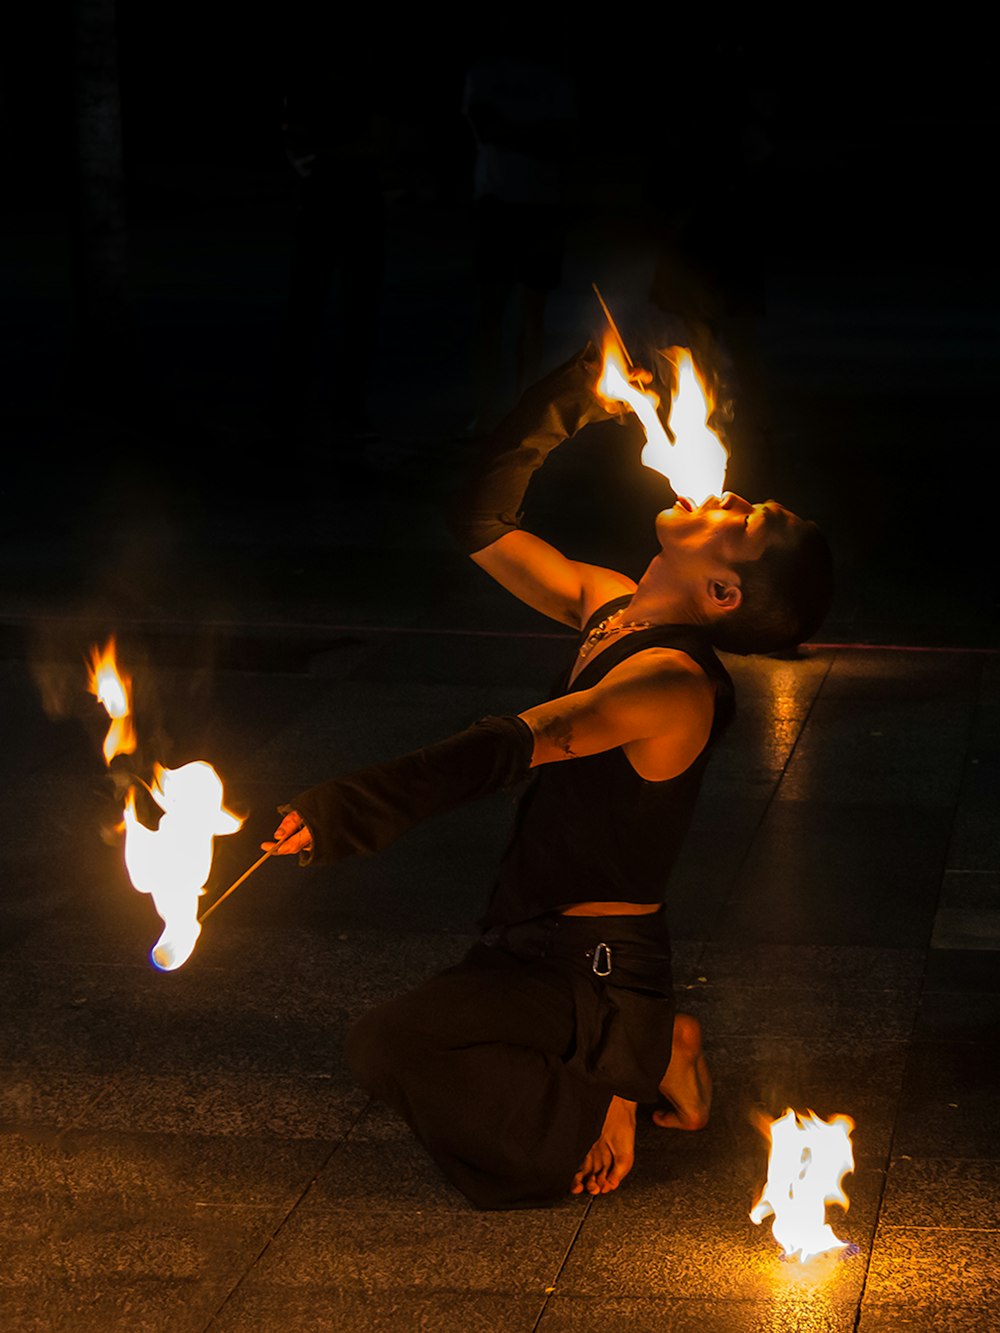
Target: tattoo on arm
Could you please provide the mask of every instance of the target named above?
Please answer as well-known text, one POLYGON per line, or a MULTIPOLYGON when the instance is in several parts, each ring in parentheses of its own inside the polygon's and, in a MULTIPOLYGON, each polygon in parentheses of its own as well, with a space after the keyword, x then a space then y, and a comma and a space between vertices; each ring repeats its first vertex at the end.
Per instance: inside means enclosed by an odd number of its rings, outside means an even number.
POLYGON ((556 716, 544 724, 541 733, 541 738, 545 743, 557 749, 567 758, 578 757, 572 748, 572 723, 569 718, 556 716))

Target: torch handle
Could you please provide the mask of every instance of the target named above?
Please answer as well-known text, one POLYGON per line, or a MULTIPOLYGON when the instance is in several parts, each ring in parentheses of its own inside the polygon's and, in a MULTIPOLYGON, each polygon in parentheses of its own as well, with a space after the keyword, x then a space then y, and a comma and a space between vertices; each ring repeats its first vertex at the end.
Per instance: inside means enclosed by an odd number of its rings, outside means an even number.
POLYGON ((198 919, 200 924, 203 924, 222 902, 239 887, 253 873, 273 855, 275 848, 265 852, 218 898, 204 911, 198 919))
POLYGON ((634 365, 619 329, 596 283, 592 281, 592 288, 629 369, 634 369, 634 365))

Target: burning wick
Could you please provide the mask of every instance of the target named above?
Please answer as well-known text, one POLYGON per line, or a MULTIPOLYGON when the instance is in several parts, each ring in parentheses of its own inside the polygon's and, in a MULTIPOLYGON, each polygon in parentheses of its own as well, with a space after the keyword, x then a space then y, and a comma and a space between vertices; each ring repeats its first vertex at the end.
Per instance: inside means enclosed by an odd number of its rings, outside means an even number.
POLYGON ((110 719, 110 724, 103 746, 104 761, 109 765, 116 755, 134 753, 137 747, 137 741, 131 719, 130 693, 131 679, 120 674, 116 665, 115 640, 111 636, 103 650, 93 649, 91 653, 89 688, 104 707, 110 719))
MULTIPOLYGON (((153 785, 147 789, 163 814, 155 831, 142 823, 137 815, 135 786, 129 787, 124 806, 125 866, 136 890, 150 894, 165 927, 151 954, 152 963, 162 970, 176 970, 190 957, 201 931, 197 905, 210 872, 215 838, 236 832, 245 821, 223 807, 223 784, 213 768, 203 761, 195 761, 173 771, 155 764, 153 785)), ((138 746, 131 718, 130 679, 118 670, 113 637, 102 650, 92 649, 89 686, 112 720, 102 751, 108 765, 117 754, 132 754, 138 746)))
POLYGON ((658 414, 659 398, 653 391, 639 387, 628 378, 632 364, 619 330, 595 284, 594 289, 609 323, 612 336, 605 341, 603 362, 597 392, 608 401, 628 405, 641 422, 646 438, 641 457, 641 463, 665 476, 675 494, 700 504, 713 495, 722 495, 729 454, 719 437, 708 425, 713 406, 689 350, 679 347, 665 349, 661 354, 674 365, 677 376, 677 387, 670 406, 670 427, 665 427, 658 414))
POLYGON ((782 1117, 767 1122, 766 1118, 759 1127, 770 1142, 768 1173, 763 1191, 748 1216, 757 1225, 773 1213, 772 1233, 786 1260, 797 1259, 801 1264, 826 1251, 848 1249, 848 1243, 838 1239, 825 1219, 826 1204, 835 1203, 846 1210, 850 1204, 842 1185, 843 1177, 855 1168, 850 1136, 855 1122, 847 1115, 835 1115, 827 1122, 809 1110, 804 1117, 789 1108, 782 1117))
POLYGON ((222 783, 211 765, 199 760, 172 771, 156 764, 151 796, 163 813, 156 831, 140 823, 135 810, 135 788, 129 790, 125 808, 125 863, 135 889, 150 894, 165 929, 151 952, 152 962, 162 970, 175 970, 189 959, 199 936, 198 902, 211 869, 214 837, 235 833, 245 821, 224 808, 222 783))

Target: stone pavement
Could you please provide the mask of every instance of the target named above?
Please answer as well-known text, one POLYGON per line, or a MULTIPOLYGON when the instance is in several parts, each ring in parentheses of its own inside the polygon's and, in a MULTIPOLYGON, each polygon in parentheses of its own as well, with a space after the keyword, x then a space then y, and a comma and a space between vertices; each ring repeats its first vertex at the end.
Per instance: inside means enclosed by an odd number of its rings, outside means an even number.
MULTIPOLYGON (((210 759, 247 827, 217 846, 213 893, 253 861, 276 804, 314 780, 537 700, 566 652, 566 636, 509 600, 450 550, 440 516, 465 444, 394 425, 364 463, 324 478, 310 457, 292 506, 260 492, 287 458, 230 421, 201 426, 192 453, 234 446, 258 480, 195 498, 172 476, 133 514, 77 471, 74 503, 57 494, 33 514, 9 503, 0 612, 3 842, 0 852, 0 1325, 13 1330, 127 1331, 470 1330, 981 1330, 999 1326, 1000 1156, 996 1131, 1000 997, 1000 691, 992 571, 971 558, 989 545, 964 495, 932 489, 928 442, 965 447, 984 401, 977 381, 955 415, 944 401, 967 365, 942 353, 944 390, 932 393, 905 349, 927 352, 896 301, 898 352, 885 385, 858 351, 867 290, 856 274, 821 321, 813 299, 809 339, 788 302, 769 323, 786 427, 761 484, 825 519, 842 563, 841 594, 822 641, 797 660, 733 660, 740 716, 713 761, 696 824, 668 895, 681 1006, 702 1020, 717 1093, 710 1128, 684 1137, 642 1123, 636 1168, 616 1195, 516 1213, 478 1214, 446 1186, 393 1117, 353 1089, 341 1056, 344 1029, 363 1009, 458 957, 470 937, 511 812, 503 796, 420 827, 381 857, 317 871, 269 862, 210 920, 193 959, 176 974, 158 974, 145 958, 159 928, 150 904, 125 883, 118 844, 101 840, 118 808, 98 751, 103 728, 83 681, 87 645, 112 630, 135 669, 145 760, 210 759), (850 1211, 830 1218, 858 1254, 797 1270, 747 1215, 763 1176, 765 1154, 750 1113, 790 1106, 857 1120, 850 1211)), ((537 525, 589 559, 641 551, 655 483, 619 481, 604 445, 583 442, 539 489, 537 525)), ((575 308, 567 295, 556 324, 570 346, 575 308)), ((811 292, 838 286, 835 273, 813 270, 811 292)), ((948 322, 935 324, 934 347, 949 348, 948 322)), ((426 391, 424 421, 441 405, 426 391)))

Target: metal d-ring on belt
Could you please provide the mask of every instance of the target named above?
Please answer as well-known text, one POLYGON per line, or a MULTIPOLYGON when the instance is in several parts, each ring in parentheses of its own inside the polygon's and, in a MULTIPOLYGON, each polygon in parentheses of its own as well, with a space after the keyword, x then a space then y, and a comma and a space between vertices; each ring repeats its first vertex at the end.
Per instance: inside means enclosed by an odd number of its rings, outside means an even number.
POLYGON ((599 977, 605 977, 611 974, 612 968, 612 951, 609 945, 602 941, 597 944, 593 951, 588 951, 588 956, 592 958, 592 972, 599 977))

